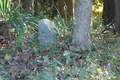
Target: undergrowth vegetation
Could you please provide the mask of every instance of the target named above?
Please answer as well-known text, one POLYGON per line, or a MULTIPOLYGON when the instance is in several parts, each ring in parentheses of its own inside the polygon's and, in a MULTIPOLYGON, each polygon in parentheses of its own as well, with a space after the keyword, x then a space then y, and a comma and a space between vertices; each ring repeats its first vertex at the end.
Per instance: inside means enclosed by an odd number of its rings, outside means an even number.
MULTIPOLYGON (((103 30, 101 19, 99 21, 100 15, 99 16, 93 15, 97 18, 94 19, 92 16, 92 22, 95 27, 91 27, 91 37, 92 45, 90 49, 88 50, 80 50, 72 48, 71 49, 72 44, 69 41, 71 40, 72 28, 73 21, 72 20, 69 22, 65 22, 60 16, 60 15, 57 16, 52 19, 63 35, 63 37, 60 36, 61 40, 60 41, 61 45, 59 46, 52 46, 44 48, 41 47, 38 43, 38 21, 40 21, 43 17, 42 18, 30 16, 29 13, 17 13, 14 9, 12 12, 8 10, 8 17, 7 15, 8 20, 6 20, 7 24, 11 26, 12 26, 12 28, 8 30, 8 34, 5 36, 3 38, 1 33, 0 36, 0 79, 9 80, 119 80, 120 78, 120 41, 120 37, 116 35, 110 34, 108 34, 112 32, 110 32, 107 34, 102 34, 102 30, 103 30)), ((3 27, 5 26, 3 23, 3 27)))

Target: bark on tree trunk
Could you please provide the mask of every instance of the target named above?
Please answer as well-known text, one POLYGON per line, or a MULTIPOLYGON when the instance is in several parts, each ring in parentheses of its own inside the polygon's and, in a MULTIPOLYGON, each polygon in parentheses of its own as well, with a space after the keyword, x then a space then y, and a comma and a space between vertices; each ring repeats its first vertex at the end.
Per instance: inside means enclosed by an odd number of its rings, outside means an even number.
POLYGON ((103 8, 104 6, 103 11, 103 17, 102 15, 104 25, 106 25, 112 22, 113 22, 113 21, 115 17, 115 7, 114 0, 103 0, 104 2, 103 1, 104 5, 103 8))
POLYGON ((93 0, 76 0, 75 5, 75 14, 77 14, 75 17, 75 22, 73 30, 72 39, 72 41, 75 47, 79 49, 83 49, 87 48, 88 49, 91 45, 90 36, 89 38, 90 28, 91 16, 92 4, 93 0))
POLYGON ((64 18, 65 19, 64 6, 65 6, 64 3, 66 3, 67 15, 67 19, 68 21, 71 17, 72 15, 73 17, 74 11, 73 12, 74 6, 74 0, 58 0, 58 9, 63 19, 64 18))
POLYGON ((120 34, 120 0, 115 0, 115 13, 116 23, 115 28, 116 32, 120 34))

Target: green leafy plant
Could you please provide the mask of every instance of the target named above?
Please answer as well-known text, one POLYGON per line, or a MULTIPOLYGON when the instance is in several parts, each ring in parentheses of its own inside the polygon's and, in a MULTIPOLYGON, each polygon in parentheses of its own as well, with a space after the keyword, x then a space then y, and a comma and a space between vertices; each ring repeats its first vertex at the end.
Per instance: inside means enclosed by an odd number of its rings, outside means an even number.
POLYGON ((10 2, 10 0, 0 0, 0 12, 2 16, 2 17, 6 16, 7 12, 7 8, 9 8, 10 2))

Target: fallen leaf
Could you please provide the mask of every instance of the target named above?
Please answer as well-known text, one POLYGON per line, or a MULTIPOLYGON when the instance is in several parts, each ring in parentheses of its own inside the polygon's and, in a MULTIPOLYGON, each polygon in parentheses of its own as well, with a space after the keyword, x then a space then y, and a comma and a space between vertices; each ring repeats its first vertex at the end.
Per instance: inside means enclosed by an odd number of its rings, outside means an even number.
POLYGON ((0 35, 3 35, 3 32, 0 32, 0 35))
POLYGON ((62 42, 64 40, 64 36, 62 36, 57 40, 60 42, 62 42))
POLYGON ((65 35, 68 35, 69 34, 66 30, 65 33, 65 35))
POLYGON ((16 19, 20 19, 18 16, 16 19))
POLYGON ((94 71, 95 74, 98 72, 94 71))
POLYGON ((55 72, 55 67, 53 67, 53 71, 55 72))
POLYGON ((103 36, 107 35, 103 33, 102 36, 103 36))
POLYGON ((6 47, 6 44, 3 44, 2 47, 6 47))
POLYGON ((95 71, 93 72, 96 74, 100 74, 102 70, 99 68, 95 71))
POLYGON ((61 46, 59 46, 59 51, 62 51, 63 47, 61 46))
POLYGON ((9 54, 6 54, 4 57, 4 59, 8 60, 12 58, 13 57, 9 54))
POLYGON ((73 67, 69 66, 68 65, 68 69, 71 69, 73 67))
POLYGON ((99 68, 97 69, 97 73, 101 73, 102 70, 99 68))
POLYGON ((120 80, 118 77, 117 80, 120 80))

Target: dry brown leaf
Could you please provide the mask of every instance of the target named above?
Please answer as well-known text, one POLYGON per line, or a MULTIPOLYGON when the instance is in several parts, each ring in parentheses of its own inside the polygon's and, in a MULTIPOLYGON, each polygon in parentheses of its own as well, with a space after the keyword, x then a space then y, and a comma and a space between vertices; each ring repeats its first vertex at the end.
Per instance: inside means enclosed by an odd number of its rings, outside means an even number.
POLYGON ((59 51, 62 51, 63 47, 61 46, 59 46, 59 51))
POLYGON ((2 47, 6 47, 6 44, 3 44, 2 47))

